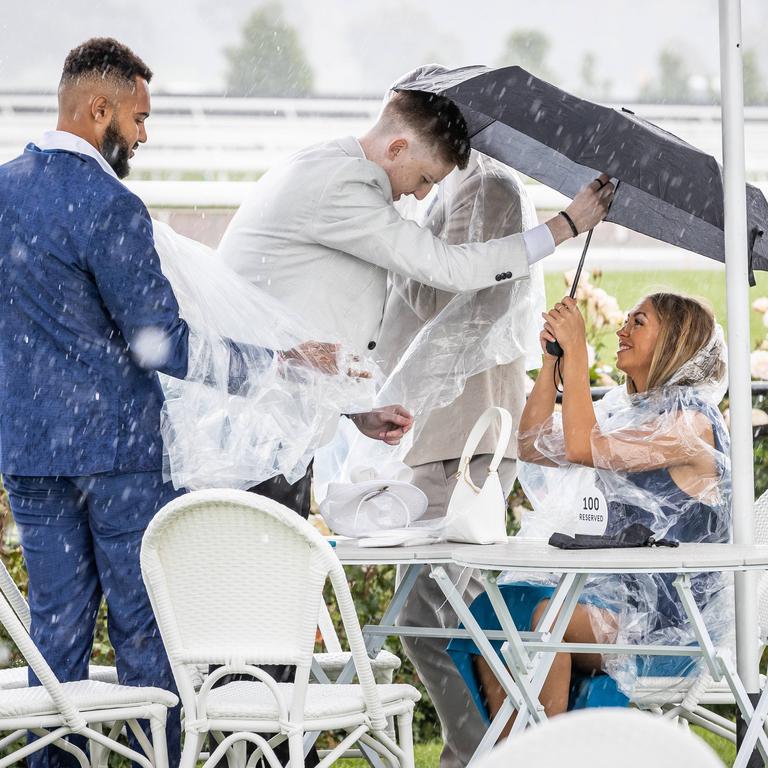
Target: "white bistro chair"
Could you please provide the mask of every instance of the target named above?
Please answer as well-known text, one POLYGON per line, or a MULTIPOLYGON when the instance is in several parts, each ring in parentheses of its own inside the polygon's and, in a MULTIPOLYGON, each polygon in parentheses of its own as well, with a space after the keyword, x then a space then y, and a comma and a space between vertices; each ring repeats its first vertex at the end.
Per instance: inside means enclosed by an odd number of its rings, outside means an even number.
POLYGON ((142 572, 177 683, 185 715, 185 740, 180 768, 194 768, 207 733, 224 736, 206 762, 205 768, 243 751, 231 748, 247 741, 257 745, 246 765, 250 768, 263 755, 273 768, 281 766, 272 748, 287 740, 292 768, 304 766, 303 734, 322 731, 342 731, 346 734, 318 765, 325 768, 358 741, 394 764, 413 768, 412 711, 420 693, 410 685, 376 685, 343 569, 332 548, 309 523, 279 503, 249 492, 229 490, 194 491, 169 503, 154 517, 144 537, 141 555, 142 572), (311 683, 310 674, 323 587, 329 577, 336 597, 359 683, 355 685, 311 683), (295 683, 278 683, 257 665, 296 665, 295 683), (195 692, 194 671, 199 664, 220 665, 195 692), (240 680, 214 687, 215 683, 228 674, 253 676, 253 682, 240 680), (387 732, 387 718, 397 720, 397 742, 387 732))
POLYGON ((0 751, 11 751, 0 759, 0 768, 10 765, 49 745, 54 745, 75 756, 82 768, 88 768, 92 763, 86 754, 75 745, 65 740, 68 735, 77 734, 90 740, 95 762, 105 763, 105 753, 111 751, 128 758, 143 768, 168 768, 165 726, 167 711, 179 702, 173 693, 152 687, 136 687, 91 680, 60 683, 30 637, 26 628, 4 594, 0 592, 0 621, 32 670, 41 682, 41 686, 15 688, 0 691, 0 751), (115 722, 126 723, 136 737, 146 755, 140 754, 115 740, 116 733, 104 734, 102 728, 112 728, 115 722), (28 730, 39 738, 28 744, 14 748, 28 730), (138 719, 150 721, 151 742, 137 723, 138 719))

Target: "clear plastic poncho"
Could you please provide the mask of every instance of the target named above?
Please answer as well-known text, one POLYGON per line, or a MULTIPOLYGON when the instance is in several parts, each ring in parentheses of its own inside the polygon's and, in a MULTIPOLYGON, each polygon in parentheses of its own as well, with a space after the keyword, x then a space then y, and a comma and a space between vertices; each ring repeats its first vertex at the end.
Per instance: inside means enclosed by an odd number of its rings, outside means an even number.
MULTIPOLYGON (((718 406, 726 390, 726 351, 719 325, 712 339, 663 386, 641 394, 628 394, 624 386, 611 391, 595 407, 597 423, 591 437, 594 469, 566 463, 561 414, 557 413, 537 429, 519 435, 519 442, 538 453, 540 463, 519 463, 519 480, 535 510, 523 516, 519 537, 546 539, 554 532, 615 534, 630 524, 640 523, 652 529, 656 535, 684 542, 718 543, 731 541, 729 437, 718 406), (607 518, 599 512, 606 508, 607 518)), ((695 641, 673 585, 674 574, 599 575, 588 580, 581 599, 593 606, 592 622, 597 638, 610 643, 613 631, 605 616, 615 616, 618 629, 615 643, 686 645, 695 641)), ((715 643, 729 642, 733 624, 733 604, 726 578, 718 573, 701 573, 692 577, 693 594, 715 643)), ((689 674, 699 668, 690 657, 631 657, 605 654, 604 667, 627 695, 634 690, 637 677, 689 674)), ((507 573, 502 580, 507 583, 521 581, 521 574, 507 573)))
POLYGON ((301 345, 311 341, 337 343, 307 326, 284 305, 228 268, 210 248, 176 233, 164 223, 153 221, 155 244, 163 272, 171 284, 183 318, 190 327, 188 378, 182 380, 159 374, 165 399, 161 422, 164 450, 164 470, 176 487, 196 488, 217 487, 246 488, 281 473, 292 483, 303 476, 318 446, 331 434, 340 413, 365 412, 373 406, 376 386, 382 382, 375 364, 340 344, 330 351, 339 372, 325 373, 303 354, 301 345), (286 353, 265 356, 263 349, 286 353))
MULTIPOLYGON (((468 378, 483 371, 525 357, 527 369, 540 366, 541 356, 538 338, 539 317, 546 306, 542 265, 534 264, 528 278, 479 291, 455 294, 441 309, 434 288, 392 273, 377 351, 382 368, 388 375, 376 398, 379 404, 402 403, 415 417, 414 430, 395 448, 362 439, 349 424, 342 423, 332 444, 320 450, 314 468, 316 497, 322 502, 328 482, 349 482, 361 469, 405 457, 430 410, 450 404, 460 395, 468 378)), ((453 170, 422 205, 410 198, 400 209, 405 218, 412 218, 449 243, 481 242, 524 231, 537 225, 536 211, 518 175, 511 168, 473 150, 466 170, 453 170)))

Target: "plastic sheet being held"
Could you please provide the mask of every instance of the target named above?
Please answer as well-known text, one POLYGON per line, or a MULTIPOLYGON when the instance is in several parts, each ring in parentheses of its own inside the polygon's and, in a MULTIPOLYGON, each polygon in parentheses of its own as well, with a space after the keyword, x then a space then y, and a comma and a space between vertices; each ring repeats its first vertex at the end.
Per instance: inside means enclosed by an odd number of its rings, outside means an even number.
MULTIPOLYGON (((318 446, 333 433, 340 413, 367 412, 374 404, 376 386, 382 383, 375 364, 307 326, 277 300, 233 272, 206 246, 177 234, 167 225, 154 221, 154 237, 163 272, 171 284, 182 316, 190 328, 188 373, 185 380, 159 375, 165 399, 161 424, 164 446, 164 470, 177 488, 231 487, 246 488, 281 473, 291 483, 303 476, 318 446)), ((146 354, 162 355, 162 339, 148 339, 146 354)))
MULTIPOLYGON (((663 539, 704 543, 729 542, 731 526, 729 443, 727 431, 718 407, 726 388, 726 360, 722 331, 718 326, 712 338, 661 386, 644 393, 629 394, 625 387, 616 388, 594 407, 597 423, 590 438, 595 469, 566 462, 561 418, 559 412, 533 432, 521 434, 518 438, 531 444, 540 458, 536 463, 519 463, 519 479, 535 510, 523 516, 519 536, 548 540, 555 532, 574 539, 585 533, 601 533, 617 539, 630 527, 645 527, 657 543, 663 539), (584 502, 595 495, 603 500, 607 511, 604 531, 586 531, 581 518, 584 502)), ((602 609, 593 612, 596 636, 609 638, 614 629, 603 624, 606 610, 617 616, 617 643, 683 645, 695 641, 673 585, 675 574, 596 575, 587 583, 581 600, 602 609)), ((692 591, 715 643, 729 642, 733 610, 726 579, 719 573, 693 575, 692 591)), ((627 694, 633 691, 638 674, 656 676, 659 662, 630 656, 605 655, 605 667, 627 694)), ((676 676, 693 671, 697 666, 690 659, 667 659, 676 676)), ((519 582, 521 574, 508 574, 506 582, 519 582)))

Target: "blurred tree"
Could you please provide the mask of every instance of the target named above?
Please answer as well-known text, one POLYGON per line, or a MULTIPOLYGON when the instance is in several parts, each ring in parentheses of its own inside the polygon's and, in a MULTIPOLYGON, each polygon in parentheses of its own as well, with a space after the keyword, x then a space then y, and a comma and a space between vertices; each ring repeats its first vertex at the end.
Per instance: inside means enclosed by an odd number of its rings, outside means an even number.
POLYGON ((595 91, 597 87, 596 68, 596 57, 593 52, 588 51, 583 54, 580 68, 580 72, 582 87, 587 95, 592 95, 595 91))
POLYGON ((768 98, 768 92, 766 91, 764 78, 760 70, 756 49, 746 49, 743 54, 743 79, 744 103, 749 105, 765 103, 768 98))
POLYGON ((546 60, 551 44, 549 38, 541 31, 534 29, 519 29, 510 33, 506 40, 504 48, 498 62, 499 66, 517 65, 540 78, 551 82, 553 77, 546 60))
POLYGON ((583 54, 580 67, 581 89, 581 95, 586 98, 598 100, 605 100, 609 98, 612 87, 612 82, 608 79, 600 80, 597 75, 596 66, 597 59, 595 55, 592 51, 588 51, 583 54))
POLYGON ((657 61, 658 71, 656 78, 641 89, 640 96, 640 101, 656 102, 687 103, 691 101, 690 74, 684 57, 670 47, 666 47, 660 53, 657 61))
POLYGON ((313 85, 313 73, 295 29, 286 22, 279 2, 268 2, 249 16, 243 28, 241 42, 237 47, 227 48, 225 54, 229 64, 227 87, 230 94, 241 96, 303 96, 311 93, 313 85))

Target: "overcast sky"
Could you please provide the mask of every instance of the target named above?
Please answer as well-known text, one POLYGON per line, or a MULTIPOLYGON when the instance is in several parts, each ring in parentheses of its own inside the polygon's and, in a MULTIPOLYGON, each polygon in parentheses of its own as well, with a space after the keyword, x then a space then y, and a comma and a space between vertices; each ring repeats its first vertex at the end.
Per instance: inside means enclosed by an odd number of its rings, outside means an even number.
MULTIPOLYGON (((546 33, 552 42, 549 62, 559 86, 579 92, 579 66, 586 51, 596 54, 598 78, 611 80, 613 97, 629 101, 645 81, 653 77, 659 50, 670 45, 685 56, 692 71, 710 78, 718 74, 717 0, 548 0, 476 0, 472 3, 446 0, 419 3, 408 0, 282 0, 287 17, 296 26, 315 74, 316 91, 321 94, 377 95, 400 74, 428 60, 452 66, 475 63, 496 64, 507 34, 517 28, 536 28, 546 33)), ((112 35, 132 46, 155 71, 154 89, 187 92, 222 91, 226 69, 223 48, 237 43, 244 19, 259 3, 249 0, 2 0, 0 18, 0 90, 53 90, 67 50, 92 35, 112 35)), ((762 72, 768 76, 768 1, 742 0, 744 46, 758 50, 762 72)))

